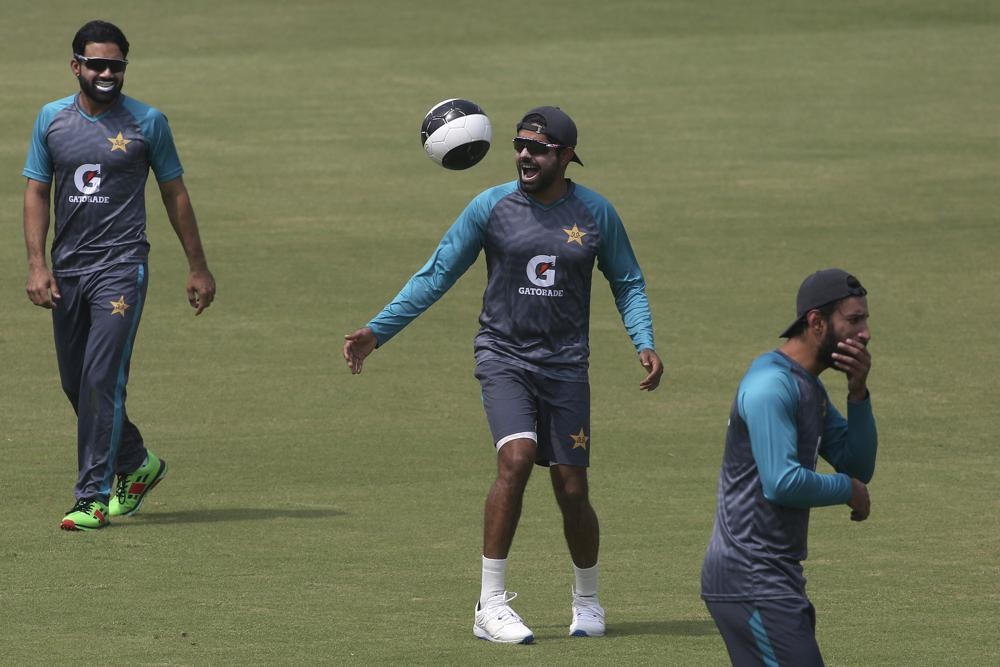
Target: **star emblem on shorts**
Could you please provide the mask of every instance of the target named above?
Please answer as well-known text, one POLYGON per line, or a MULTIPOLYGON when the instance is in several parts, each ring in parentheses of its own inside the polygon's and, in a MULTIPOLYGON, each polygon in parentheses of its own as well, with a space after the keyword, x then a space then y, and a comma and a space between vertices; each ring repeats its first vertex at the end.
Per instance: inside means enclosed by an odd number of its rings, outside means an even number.
POLYGON ((124 138, 122 132, 119 131, 116 137, 109 137, 106 139, 112 143, 111 151, 121 150, 123 152, 127 152, 126 146, 132 141, 124 138))
POLYGON ((581 448, 587 449, 587 446, 589 438, 586 435, 582 426, 578 434, 572 435, 570 436, 574 443, 572 449, 581 448))
POLYGON ((586 233, 579 230, 578 226, 575 223, 571 229, 563 229, 564 232, 567 233, 568 237, 566 242, 569 243, 574 242, 581 246, 583 245, 582 240, 586 233))
POLYGON ((110 301, 113 308, 111 315, 119 314, 124 318, 126 310, 131 306, 125 302, 124 296, 121 296, 118 301, 110 301))

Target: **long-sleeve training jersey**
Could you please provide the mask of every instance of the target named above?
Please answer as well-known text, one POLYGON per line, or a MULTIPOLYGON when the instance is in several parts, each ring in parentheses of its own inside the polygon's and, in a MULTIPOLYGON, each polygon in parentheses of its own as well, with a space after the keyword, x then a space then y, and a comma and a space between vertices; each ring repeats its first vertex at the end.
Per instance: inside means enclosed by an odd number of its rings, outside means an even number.
POLYGON ((584 381, 588 380, 590 295, 594 261, 609 281, 615 302, 636 350, 654 349, 652 320, 645 291, 645 281, 620 218, 610 203, 596 192, 571 182, 565 196, 548 206, 525 194, 514 181, 486 190, 473 199, 445 235, 429 260, 406 284, 396 297, 369 324, 381 346, 441 297, 476 260, 481 250, 485 250, 487 273, 479 330, 474 341, 476 360, 497 359, 559 380, 584 381))
POLYGON ((848 405, 846 420, 831 403, 821 381, 778 350, 757 357, 743 378, 732 406, 719 482, 715 523, 702 570, 702 597, 707 600, 722 601, 806 597, 801 561, 807 558, 807 538, 810 507, 846 504, 851 496, 851 477, 868 483, 874 472, 878 436, 869 398, 848 405), (816 473, 817 456, 826 459, 837 472, 830 474, 816 473))

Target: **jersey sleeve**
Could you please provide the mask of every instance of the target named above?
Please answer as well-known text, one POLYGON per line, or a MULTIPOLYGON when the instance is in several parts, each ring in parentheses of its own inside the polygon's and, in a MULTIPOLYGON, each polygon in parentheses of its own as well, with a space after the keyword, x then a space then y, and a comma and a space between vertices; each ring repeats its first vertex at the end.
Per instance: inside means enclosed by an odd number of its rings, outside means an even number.
POLYGON ((128 109, 136 119, 147 143, 148 157, 150 165, 158 183, 163 183, 179 177, 183 174, 183 169, 166 116, 158 110, 128 97, 126 104, 128 109))
POLYGON ((57 113, 67 106, 73 103, 73 96, 45 105, 39 112, 36 118, 22 175, 30 179, 51 184, 54 168, 46 139, 47 131, 57 113))
POLYGON ((647 297, 645 280, 622 222, 613 206, 605 200, 596 201, 586 200, 597 222, 601 237, 601 242, 597 252, 598 268, 608 281, 618 310, 626 330, 637 351, 644 349, 655 350, 652 317, 647 297))
POLYGON ((796 411, 798 400, 798 389, 793 380, 786 375, 775 370, 767 369, 747 376, 741 384, 738 399, 739 414, 747 425, 753 454, 758 470, 765 498, 775 504, 797 508, 805 508, 846 503, 850 498, 851 489, 850 478, 841 473, 827 474, 818 473, 800 464, 797 455, 796 411))
POLYGON ((848 402, 847 407, 848 417, 847 419, 830 403, 824 429, 823 443, 819 454, 838 471, 854 477, 867 484, 871 479, 874 473, 877 450, 877 430, 869 396, 860 402, 848 402))
POLYGON ((411 277, 392 301, 368 323, 376 337, 379 347, 385 343, 443 296, 476 260, 485 242, 485 228, 492 206, 484 192, 470 203, 445 234, 434 252, 421 269, 411 277))

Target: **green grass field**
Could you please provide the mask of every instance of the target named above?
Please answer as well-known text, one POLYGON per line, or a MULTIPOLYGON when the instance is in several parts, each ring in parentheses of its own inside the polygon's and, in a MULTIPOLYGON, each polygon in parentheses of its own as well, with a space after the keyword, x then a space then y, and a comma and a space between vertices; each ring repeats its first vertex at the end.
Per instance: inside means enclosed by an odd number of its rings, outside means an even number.
MULTIPOLYGON (((716 479, 729 403, 749 359, 777 344, 777 333, 793 318, 795 289, 809 271, 836 264, 858 274, 870 291, 874 364, 870 380, 882 440, 870 521, 851 524, 846 507, 814 510, 806 572, 829 665, 998 665, 1000 466, 996 449, 1000 315, 1000 86, 1000 8, 979 0, 766 1, 476 2, 174 1, 103 4, 95 16, 82 3, 42 2, 4 6, 0 54, 9 67, 0 113, 0 427, 0 488, 5 524, 0 544, 0 665, 99 665, 336 664, 725 665, 725 650, 698 595, 700 563, 713 518, 716 479), (507 578, 538 643, 529 647, 500 647, 472 639, 472 611, 478 589, 482 506, 495 462, 473 372, 471 345, 484 281, 482 260, 436 306, 369 360, 362 377, 349 376, 340 355, 343 334, 365 323, 423 262, 471 196, 514 175, 508 139, 520 114, 536 104, 560 104, 575 117, 585 166, 570 175, 608 197, 619 208, 646 274, 661 354, 669 367, 662 388, 649 396, 636 389, 642 374, 604 283, 595 280, 592 326, 593 441, 592 496, 602 522, 602 597, 610 630, 603 640, 568 639, 570 565, 546 474, 534 475, 507 578), (152 185, 149 194, 152 278, 129 383, 129 412, 152 448, 170 463, 170 474, 137 515, 96 534, 58 531, 75 479, 75 418, 59 387, 49 317, 25 298, 21 168, 37 108, 74 91, 68 44, 79 25, 97 16, 119 23, 133 44, 125 92, 164 110, 171 121, 219 290, 216 305, 195 320, 184 296, 185 262, 152 185), (456 95, 476 100, 493 118, 496 145, 483 163, 468 172, 447 172, 428 161, 417 141, 420 119, 433 102, 456 95)), ((844 379, 828 374, 826 386, 843 407, 844 379)))

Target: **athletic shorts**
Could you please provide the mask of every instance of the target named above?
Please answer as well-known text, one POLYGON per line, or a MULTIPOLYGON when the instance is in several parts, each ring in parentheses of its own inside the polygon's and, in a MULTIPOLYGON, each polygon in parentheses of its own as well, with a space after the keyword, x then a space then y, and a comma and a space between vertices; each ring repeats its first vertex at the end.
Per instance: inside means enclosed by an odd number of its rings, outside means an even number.
POLYGON ((815 637, 815 611, 813 606, 806 598, 787 598, 783 599, 737 601, 731 602, 706 601, 707 606, 726 644, 732 665, 738 667, 821 667, 824 663, 815 637))
POLYGON ((591 442, 589 422, 590 412, 590 392, 588 383, 553 380, 535 372, 495 360, 486 360, 477 364, 475 374, 481 385, 484 408, 497 451, 509 441, 521 438, 533 439, 537 444, 536 463, 543 466, 558 465, 588 466, 591 442))

